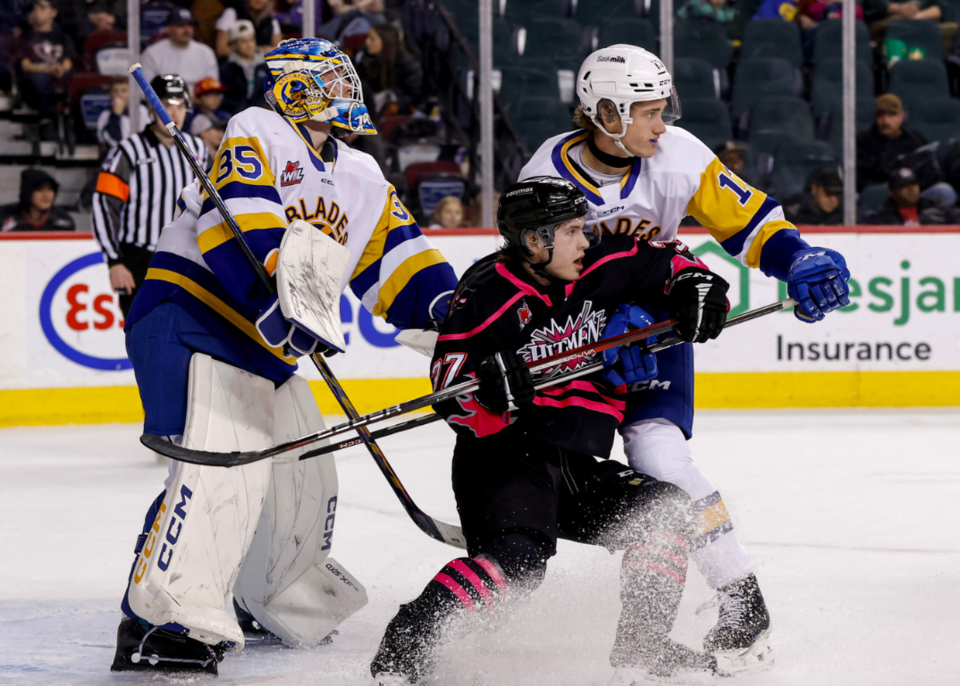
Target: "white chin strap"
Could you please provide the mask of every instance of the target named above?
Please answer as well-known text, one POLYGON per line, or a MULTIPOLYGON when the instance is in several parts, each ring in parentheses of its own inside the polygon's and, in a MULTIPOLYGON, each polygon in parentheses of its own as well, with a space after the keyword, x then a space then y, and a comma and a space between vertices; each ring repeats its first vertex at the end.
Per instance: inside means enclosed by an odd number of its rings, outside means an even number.
POLYGON ((600 114, 595 114, 593 120, 594 122, 603 133, 612 139, 617 147, 623 152, 630 157, 636 157, 636 155, 627 149, 622 142, 621 138, 625 135, 627 128, 633 121, 632 117, 619 117, 623 128, 620 134, 614 134, 607 131, 600 119, 600 114))

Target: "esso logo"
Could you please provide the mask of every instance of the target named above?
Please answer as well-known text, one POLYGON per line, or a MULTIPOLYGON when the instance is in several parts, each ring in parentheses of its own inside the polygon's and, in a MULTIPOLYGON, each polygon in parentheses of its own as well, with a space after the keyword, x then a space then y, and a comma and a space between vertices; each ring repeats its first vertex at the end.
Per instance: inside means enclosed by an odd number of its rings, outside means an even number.
POLYGON ((102 267, 104 261, 102 253, 95 252, 73 260, 55 274, 45 288, 40 303, 40 320, 42 329, 50 344, 61 354, 75 363, 98 370, 119 371, 131 369, 132 365, 126 355, 122 316, 110 287, 107 270, 102 267))

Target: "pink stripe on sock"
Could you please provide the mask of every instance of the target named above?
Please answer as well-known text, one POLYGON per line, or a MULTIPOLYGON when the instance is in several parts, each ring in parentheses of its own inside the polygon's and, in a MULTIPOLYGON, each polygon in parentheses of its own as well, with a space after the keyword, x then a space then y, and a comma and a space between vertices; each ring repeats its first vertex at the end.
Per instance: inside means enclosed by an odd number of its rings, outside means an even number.
POLYGON ((434 577, 434 580, 439 582, 448 588, 461 602, 466 608, 472 611, 476 611, 476 606, 466 590, 461 587, 453 578, 441 572, 434 577))
POLYGON ((654 556, 664 558, 672 562, 682 569, 687 569, 687 559, 672 552, 665 548, 647 544, 642 544, 629 547, 625 554, 629 554, 635 552, 642 552, 654 556))
POLYGON ((644 560, 641 560, 636 564, 636 568, 643 569, 657 573, 672 579, 682 587, 684 586, 685 581, 685 577, 665 565, 644 560))
POLYGON ((495 564, 486 558, 479 557, 473 559, 484 568, 485 571, 489 574, 496 584, 500 592, 505 593, 508 587, 507 583, 495 564))
POLYGON ((673 545, 685 551, 689 551, 690 543, 686 539, 667 530, 656 530, 650 533, 651 540, 655 539, 659 537, 669 544, 673 545))
POLYGON ((451 562, 446 566, 453 568, 471 583, 480 595, 485 604, 491 604, 493 600, 492 594, 480 578, 461 560, 458 559, 451 562))

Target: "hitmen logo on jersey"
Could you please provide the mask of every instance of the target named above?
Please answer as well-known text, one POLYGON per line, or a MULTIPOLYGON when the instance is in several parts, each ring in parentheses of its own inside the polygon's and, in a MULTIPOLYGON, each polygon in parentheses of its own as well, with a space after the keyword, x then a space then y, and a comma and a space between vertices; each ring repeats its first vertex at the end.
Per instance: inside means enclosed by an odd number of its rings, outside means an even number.
POLYGON ((285 168, 281 173, 281 186, 288 186, 298 184, 303 180, 304 169, 300 165, 300 161, 288 161, 285 168))
MULTIPOLYGON (((607 321, 607 314, 602 310, 592 311, 592 301, 586 300, 581 311, 576 317, 569 315, 565 324, 559 325, 555 320, 551 320, 548 326, 532 331, 530 342, 518 351, 528 363, 533 364, 553 355, 565 352, 600 340, 607 321)), ((596 356, 592 354, 543 370, 542 377, 551 377, 561 372, 579 369, 590 362, 596 356)))
POLYGON ((521 330, 532 320, 532 313, 525 300, 521 303, 521 307, 517 311, 520 323, 521 330))

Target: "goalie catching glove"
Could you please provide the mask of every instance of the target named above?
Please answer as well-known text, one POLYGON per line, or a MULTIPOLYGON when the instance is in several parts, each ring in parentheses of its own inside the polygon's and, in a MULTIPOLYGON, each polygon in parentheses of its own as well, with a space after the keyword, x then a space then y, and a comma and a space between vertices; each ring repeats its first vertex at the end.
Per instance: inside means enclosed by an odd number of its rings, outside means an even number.
MULTIPOLYGON (((618 346, 603 351, 602 356, 605 369, 603 376, 606 381, 614 386, 637 383, 650 380, 656 377, 658 373, 656 355, 645 351, 644 345, 639 344, 618 346)), ((604 339, 623 334, 632 330, 640 329, 650 326, 654 323, 652 318, 648 313, 638 306, 624 303, 619 306, 618 310, 610 319, 603 332, 604 339)), ((645 345, 650 346, 656 342, 656 336, 646 338, 645 345)))
POLYGON ((670 301, 671 314, 677 320, 676 333, 679 338, 687 342, 702 343, 718 337, 724 326, 729 305, 725 295, 729 287, 728 283, 716 273, 712 273, 700 259, 687 253, 673 257, 673 275, 666 286, 670 301))
POLYGON ((502 413, 514 408, 521 409, 532 404, 536 396, 531 373, 523 357, 512 351, 503 351, 483 359, 478 370, 479 387, 475 394, 476 400, 482 405, 493 412, 502 413))
POLYGON ((287 320, 282 313, 276 296, 271 296, 266 307, 261 312, 256 322, 256 328, 265 342, 272 347, 282 347, 285 357, 299 357, 316 353, 329 357, 338 352, 322 343, 305 330, 287 320))

